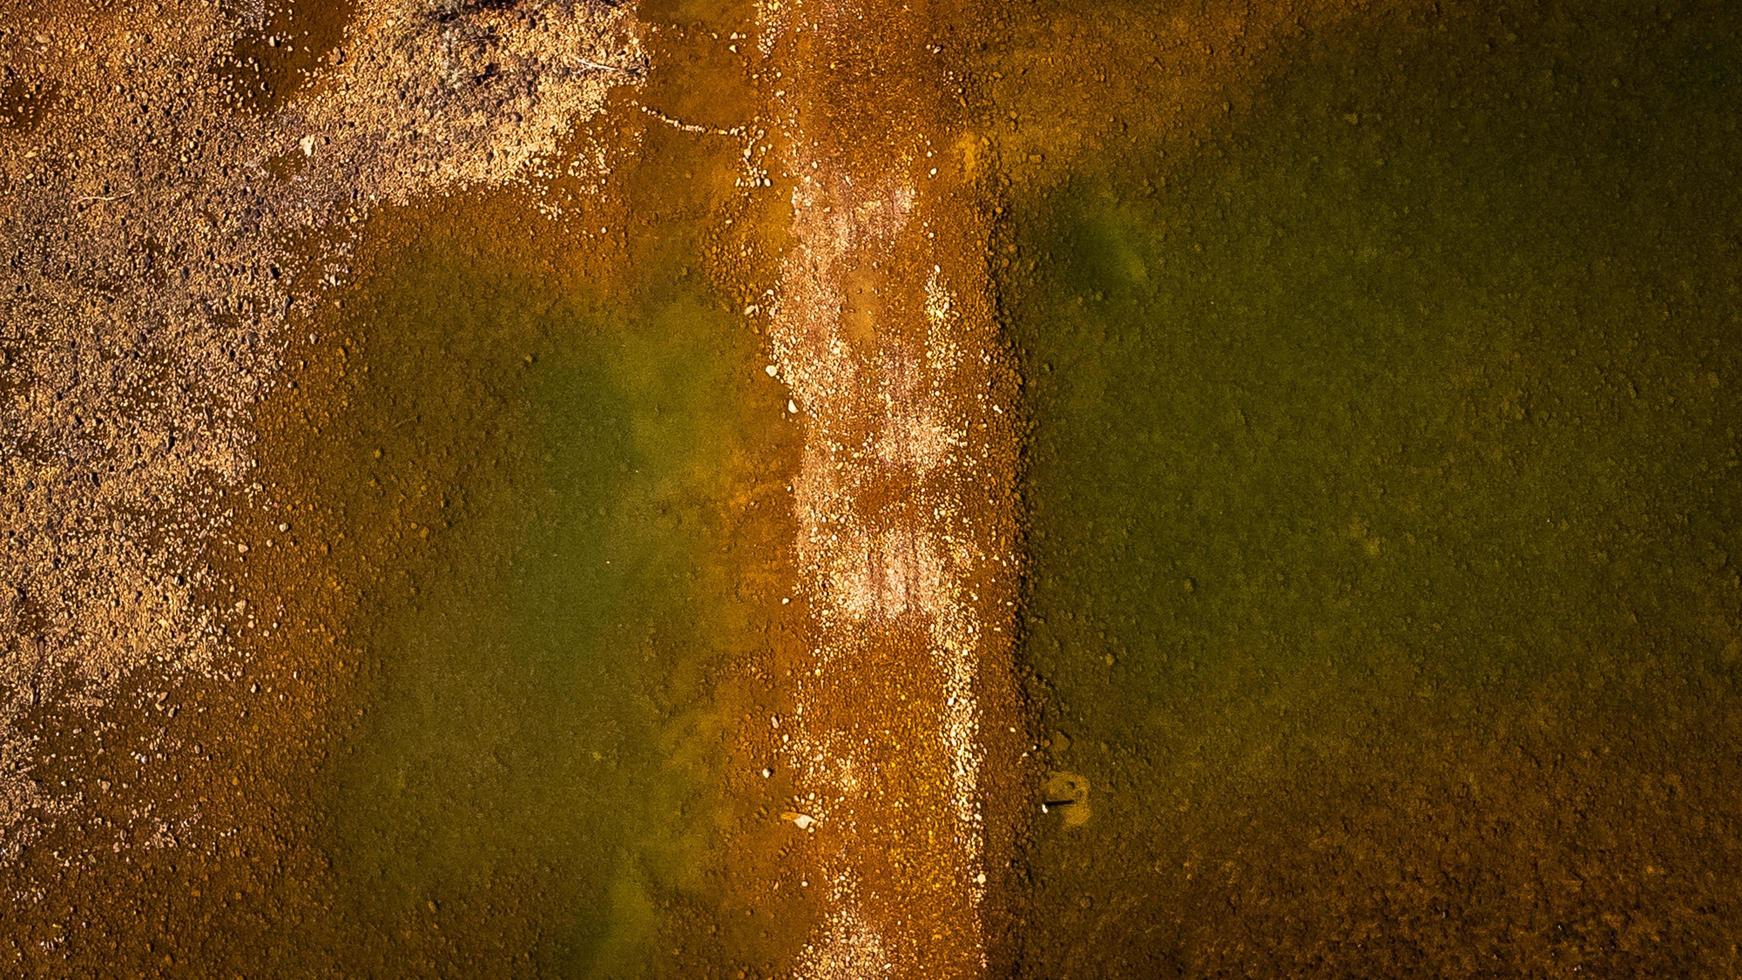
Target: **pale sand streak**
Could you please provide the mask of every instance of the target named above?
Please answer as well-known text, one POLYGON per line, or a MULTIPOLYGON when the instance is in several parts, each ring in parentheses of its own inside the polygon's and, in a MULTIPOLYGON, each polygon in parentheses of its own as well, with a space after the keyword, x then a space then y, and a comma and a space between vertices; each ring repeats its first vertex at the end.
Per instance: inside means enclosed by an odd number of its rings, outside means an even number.
MULTIPOLYGON (((811 659, 794 684, 788 763, 798 775, 795 807, 818 821, 806 847, 820 878, 819 926, 798 958, 801 975, 826 978, 877 975, 959 976, 986 972, 988 957, 984 904, 987 884, 982 671, 1008 669, 1007 593, 1014 579, 1008 496, 996 492, 1008 479, 1012 428, 995 400, 996 336, 984 266, 984 242, 959 229, 973 198, 961 189, 971 168, 919 127, 872 160, 840 149, 826 124, 809 125, 804 101, 793 102, 786 128, 793 222, 769 325, 772 355, 804 433, 801 469, 793 484, 799 595, 809 615, 811 659)), ((809 22, 790 9, 775 21, 781 30, 809 22)))
MULTIPOLYGON (((964 518, 954 500, 930 500, 928 520, 886 522, 862 511, 860 496, 869 489, 862 475, 895 467, 916 492, 966 445, 965 423, 941 412, 937 390, 957 373, 962 352, 952 343, 953 302, 936 266, 927 279, 924 365, 907 362, 899 349, 863 357, 843 333, 841 282, 852 262, 886 251, 911 217, 915 195, 911 185, 896 181, 867 199, 836 200, 813 179, 805 179, 793 196, 798 243, 785 265, 772 334, 775 358, 807 428, 803 469, 796 485, 801 569, 815 624, 813 689, 823 689, 840 681, 866 646, 886 640, 905 616, 921 619, 948 698, 937 713, 935 736, 948 755, 954 856, 947 873, 960 885, 970 911, 977 912, 985 880, 981 846, 979 716, 974 689, 975 660, 980 643, 978 625, 964 599, 965 574, 976 562, 950 527, 964 518), (868 400, 879 423, 863 432, 868 400)), ((888 747, 843 738, 844 732, 807 726, 802 691, 795 721, 795 761, 815 794, 811 806, 822 821, 860 822, 875 804, 862 775, 880 762, 888 747)), ((864 884, 850 854, 826 869, 832 902, 825 934, 814 941, 806 965, 815 976, 863 975, 866 970, 893 971, 901 958, 858 907, 864 884)))

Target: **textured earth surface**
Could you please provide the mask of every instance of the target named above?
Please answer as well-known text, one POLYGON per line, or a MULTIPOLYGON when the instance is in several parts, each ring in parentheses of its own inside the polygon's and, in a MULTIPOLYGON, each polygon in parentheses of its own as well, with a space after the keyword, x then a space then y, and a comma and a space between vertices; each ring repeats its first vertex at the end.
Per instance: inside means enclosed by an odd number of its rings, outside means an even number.
POLYGON ((0 891, 0 970, 19 975, 1083 976, 1730 975, 1741 970, 1742 579, 1738 575, 1742 274, 1742 14, 1695 0, 1626 11, 1555 2, 1063 2, 356 0, 347 3, 24 0, 0 14, 0 891))

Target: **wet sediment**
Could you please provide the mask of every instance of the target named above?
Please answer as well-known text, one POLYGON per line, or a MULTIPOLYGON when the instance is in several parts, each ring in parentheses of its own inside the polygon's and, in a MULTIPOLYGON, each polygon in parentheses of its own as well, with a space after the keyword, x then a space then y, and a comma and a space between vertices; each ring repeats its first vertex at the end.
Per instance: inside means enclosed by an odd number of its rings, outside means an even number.
POLYGON ((15 258, 0 357, 9 592, 0 593, 0 883, 35 909, 0 928, 16 971, 515 972, 576 975, 1167 975, 1183 973, 1735 972, 1737 627, 1735 460, 1733 24, 1713 5, 1671 4, 1645 20, 1539 4, 1454 13, 1421 3, 906 5, 875 0, 696 6, 648 1, 635 10, 578 4, 268 5, 160 30, 143 5, 105 15, 84 47, 38 25, 0 36, 8 66, 53 51, 77 68, 7 75, 0 102, 15 258), (223 80, 178 117, 137 97, 192 51, 223 80), (592 15, 646 45, 619 65, 585 42, 592 15), (161 140, 117 172, 139 120, 161 140), (51 129, 71 112, 98 140, 51 129))
POLYGON ((792 965, 800 974, 829 977, 920 971, 942 976, 977 975, 1003 954, 996 934, 1005 924, 987 894, 1007 888, 1021 736, 1015 727, 1014 617, 1017 564, 1015 521, 1015 378, 998 338, 986 260, 990 232, 984 144, 970 127, 954 30, 966 15, 875 4, 804 3, 761 10, 774 192, 783 200, 786 225, 768 292, 746 310, 767 332, 772 374, 790 394, 787 410, 802 433, 801 465, 791 476, 796 636, 777 653, 771 668, 781 714, 758 721, 778 767, 791 773, 784 815, 798 841, 773 879, 811 895, 813 922, 792 965))

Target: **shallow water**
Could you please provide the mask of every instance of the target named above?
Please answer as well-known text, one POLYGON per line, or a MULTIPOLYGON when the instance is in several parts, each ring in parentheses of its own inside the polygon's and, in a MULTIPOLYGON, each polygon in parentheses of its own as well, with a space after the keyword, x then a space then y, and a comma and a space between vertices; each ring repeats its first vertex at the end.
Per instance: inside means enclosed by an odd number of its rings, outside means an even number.
MULTIPOLYGON (((158 808, 59 825, 20 867, 46 912, 1 933, 29 972, 142 969, 285 974, 631 976, 790 975, 830 911, 784 746, 801 674, 819 650, 795 564, 803 425, 756 310, 799 234, 790 187, 756 191, 747 171, 790 153, 780 113, 802 104, 838 159, 873 162, 905 107, 972 179, 933 214, 971 243, 983 219, 1001 337, 985 363, 1013 352, 1023 388, 1018 672, 1028 703, 984 722, 1032 749, 985 780, 991 813, 1021 813, 1013 852, 993 848, 982 923, 990 974, 1019 976, 1713 974, 1735 973, 1742 851, 1740 506, 1741 158, 1742 18, 1718 4, 1670 3, 1646 14, 1516 2, 1474 12, 1310 2, 1284 11, 1219 5, 1033 3, 870 18, 930 35, 840 44, 842 58, 945 52, 952 131, 909 85, 820 78, 800 100, 751 55, 756 12, 736 4, 646 3, 653 73, 564 150, 607 160, 604 183, 469 192, 374 217, 347 279, 297 320, 282 386, 258 408, 258 493, 235 493, 246 557, 225 556, 235 595, 269 624, 215 677, 177 677, 167 719, 145 680, 99 736, 51 712, 45 780, 124 786, 158 808), (198 765, 134 766, 133 745, 195 746, 198 765), (132 819, 186 834, 141 846, 132 819)), ((344 11, 301 4, 272 18, 313 50, 238 43, 260 88, 245 111, 271 112, 343 37, 344 11)), ((922 747, 890 738, 872 754, 870 819, 924 809, 922 747)), ((902 310, 894 261, 843 273, 867 337, 902 310)), ((882 669, 817 688, 899 693, 905 678, 882 669)), ((926 888, 925 840, 886 866, 926 888)))
POLYGON ((403 509, 430 514, 443 542, 406 584, 389 586, 359 611, 376 670, 365 681, 369 719, 335 769, 330 810, 338 816, 335 864, 361 920, 417 921, 432 901, 443 916, 513 919, 486 948, 506 962, 523 955, 538 969, 639 962, 652 931, 649 887, 694 888, 707 858, 707 803, 700 788, 721 752, 709 744, 706 674, 743 627, 721 559, 725 498, 738 489, 746 423, 737 379, 753 375, 752 351, 705 288, 658 278, 632 301, 540 285, 487 256, 472 264, 425 251, 393 273, 364 347, 372 369, 349 428, 363 452, 357 471, 381 472, 386 495, 404 494, 403 509), (494 944, 531 932, 524 949, 494 944))
POLYGON ((1184 150, 1135 123, 1133 140, 1072 170, 1046 195, 1011 194, 1020 272, 1009 281, 1009 326, 1024 354, 1031 409, 1029 654, 1053 766, 1090 779, 1094 819, 1079 830, 1041 822, 1033 848, 1035 928, 1023 938, 1033 975, 1419 970, 1671 972, 1730 961, 1738 802, 1732 787, 1739 652, 1736 572, 1736 236, 1734 34, 1711 8, 1650 23, 1528 9, 1375 31, 1349 25, 1284 58, 1244 110, 1184 150))

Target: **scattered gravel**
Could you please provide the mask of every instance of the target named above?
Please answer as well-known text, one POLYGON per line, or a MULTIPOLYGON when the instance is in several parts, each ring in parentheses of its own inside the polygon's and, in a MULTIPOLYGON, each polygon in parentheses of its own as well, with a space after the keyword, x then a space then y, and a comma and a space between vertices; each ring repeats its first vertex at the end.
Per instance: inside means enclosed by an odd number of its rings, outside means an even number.
POLYGON ((218 669, 246 616, 223 582, 213 548, 237 555, 247 546, 230 538, 236 514, 261 488, 251 482, 250 410, 273 388, 300 312, 344 275, 352 226, 373 208, 522 179, 583 120, 601 110, 607 90, 643 75, 640 37, 631 13, 603 2, 389 0, 357 16, 307 85, 280 108, 262 111, 218 71, 242 31, 267 20, 262 9, 227 15, 218 2, 171 0, 92 16, 43 5, 0 26, 0 64, 7 71, 0 125, 0 254, 0 725, 0 864, 17 856, 46 822, 80 803, 30 780, 37 743, 23 723, 39 707, 78 711, 104 704, 124 679, 218 669))

